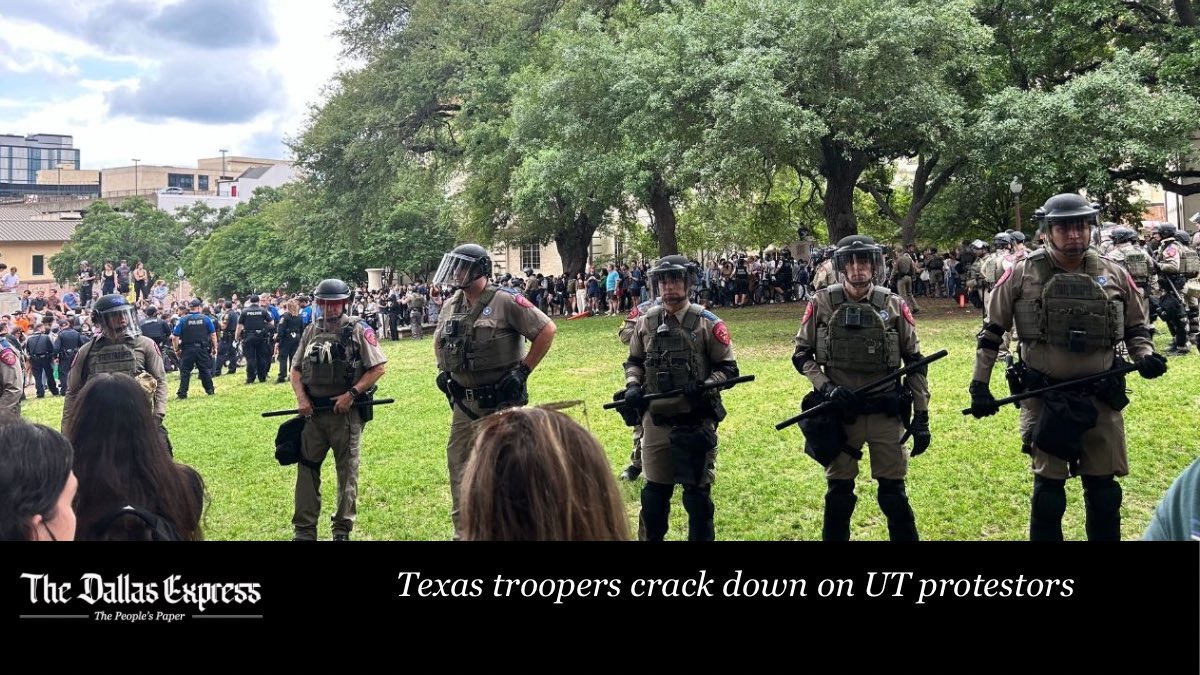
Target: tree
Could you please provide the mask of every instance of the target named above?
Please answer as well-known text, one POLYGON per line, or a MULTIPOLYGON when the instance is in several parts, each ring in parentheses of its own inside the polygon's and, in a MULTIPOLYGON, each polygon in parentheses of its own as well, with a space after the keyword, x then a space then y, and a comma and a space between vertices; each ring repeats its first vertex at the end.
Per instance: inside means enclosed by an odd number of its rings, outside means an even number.
POLYGON ((132 198, 122 202, 115 210, 105 201, 94 202, 88 209, 76 230, 61 252, 51 257, 49 262, 51 271, 59 284, 66 283, 78 270, 80 261, 87 260, 98 266, 107 261, 127 260, 131 268, 140 260, 153 277, 172 278, 181 261, 181 254, 187 241, 181 222, 154 207, 141 198, 132 198))

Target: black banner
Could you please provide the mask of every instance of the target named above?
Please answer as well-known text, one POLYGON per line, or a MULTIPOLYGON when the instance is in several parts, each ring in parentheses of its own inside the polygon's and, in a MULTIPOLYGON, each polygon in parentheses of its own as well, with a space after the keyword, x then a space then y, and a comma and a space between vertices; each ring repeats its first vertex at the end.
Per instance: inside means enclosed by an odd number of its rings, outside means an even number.
MULTIPOLYGON (((658 621, 663 632, 688 631, 694 620, 726 632, 795 632, 796 639, 829 641, 852 648, 907 643, 916 638, 997 640, 1006 651, 1026 638, 1064 645, 1160 645, 1138 653, 1139 666, 1172 659, 1176 666, 1196 666, 1200 618, 1200 548, 1195 543, 1039 544, 922 542, 918 544, 786 542, 719 542, 712 544, 538 544, 433 542, 261 543, 207 542, 203 543, 141 543, 7 544, 0 559, 0 602, 5 622, 21 631, 124 631, 151 627, 193 635, 196 629, 237 634, 248 630, 291 633, 340 616, 376 617, 405 623, 405 640, 452 640, 446 628, 466 618, 497 636, 536 626, 551 629, 591 627, 630 635, 646 631, 646 621, 658 621)), ((1073 650, 1070 658, 1090 660, 1073 650)))

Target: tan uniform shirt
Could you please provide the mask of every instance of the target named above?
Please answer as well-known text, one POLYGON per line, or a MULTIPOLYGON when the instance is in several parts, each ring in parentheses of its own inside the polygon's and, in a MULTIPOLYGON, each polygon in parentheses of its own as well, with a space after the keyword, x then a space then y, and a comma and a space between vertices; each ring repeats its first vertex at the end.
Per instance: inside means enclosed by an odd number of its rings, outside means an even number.
MULTIPOLYGON (((835 311, 828 288, 815 293, 801 321, 800 327, 794 339, 797 354, 807 356, 803 366, 803 373, 818 391, 828 382, 854 389, 884 374, 883 370, 876 374, 847 371, 833 367, 823 367, 816 362, 815 357, 819 326, 828 326, 835 311)), ((880 314, 886 329, 897 332, 901 358, 905 362, 919 360, 920 344, 911 312, 900 296, 889 292, 885 307, 880 314)), ((913 396, 913 410, 918 411, 928 410, 930 395, 926 374, 912 373, 905 377, 905 381, 913 396)), ((869 300, 869 294, 860 301, 866 304, 869 300)))
POLYGON ((0 343, 0 412, 9 412, 19 415, 21 399, 23 392, 23 365, 20 355, 13 344, 6 339, 0 343))
MULTIPOLYGON (((369 324, 354 316, 343 315, 338 324, 338 330, 352 322, 355 324, 352 339, 357 347, 364 371, 388 361, 379 345, 377 336, 369 324)), ((293 370, 302 371, 302 359, 306 353, 310 342, 320 331, 315 320, 305 328, 296 351, 296 356, 293 360, 293 370)), ((338 396, 348 391, 349 386, 325 389, 314 386, 310 392, 313 396, 325 397, 338 396)))
MULTIPOLYGON (((1109 300, 1118 299, 1123 301, 1127 348, 1134 359, 1140 359, 1154 350, 1146 326, 1146 316, 1141 293, 1126 270, 1119 263, 1099 256, 1097 251, 1089 250, 1086 255, 1098 261, 1100 273, 1096 276, 1109 300), (1128 332, 1139 327, 1144 330, 1133 336, 1128 332)), ((1042 342, 1034 342, 1021 335, 1022 358, 1027 366, 1053 379, 1065 380, 1102 372, 1111 368, 1115 355, 1113 347, 1087 352, 1077 353, 1042 342)), ((1026 273, 1031 261, 1027 258, 1018 263, 996 283, 987 306, 988 325, 983 334, 998 342, 1004 332, 1013 327, 1014 304, 1021 298, 1040 297, 1043 287, 1033 274, 1026 273)), ((977 350, 974 381, 989 382, 998 352, 981 347, 977 350)), ((1051 268, 1056 271, 1065 271, 1055 262, 1051 268)))
MULTIPOLYGON (((702 310, 700 318, 692 332, 693 347, 700 356, 698 362, 699 372, 695 374, 698 381, 720 382, 727 379, 725 372, 713 370, 723 364, 732 363, 736 361, 728 329, 724 322, 707 310, 702 310)), ((625 364, 626 384, 635 382, 641 385, 644 381, 645 370, 642 365, 651 346, 653 331, 647 321, 647 314, 640 314, 637 318, 629 345, 629 361, 625 364)), ((674 314, 673 320, 681 324, 688 310, 688 304, 682 309, 674 314)))
MULTIPOLYGON (((168 391, 165 372, 161 354, 156 344, 149 338, 140 335, 135 338, 126 338, 125 343, 132 348, 135 362, 135 374, 148 373, 157 381, 154 397, 153 413, 160 418, 165 417, 168 391)), ((76 355, 68 376, 66 397, 64 403, 61 427, 61 433, 65 436, 69 436, 74 417, 76 413, 75 407, 79 401, 78 396, 89 375, 88 358, 94 347, 107 338, 99 337, 88 342, 82 346, 76 355)))
MULTIPOLYGON (((471 329, 476 336, 491 335, 498 337, 511 336, 515 333, 532 342, 551 319, 522 295, 514 294, 503 288, 498 288, 489 304, 483 310, 471 329)), ((459 289, 446 303, 439 315, 434 344, 438 344, 443 336, 446 323, 455 314, 466 314, 471 308, 463 292, 459 289)), ((453 379, 465 388, 472 388, 496 383, 507 369, 500 368, 487 371, 456 371, 452 373, 453 379)))

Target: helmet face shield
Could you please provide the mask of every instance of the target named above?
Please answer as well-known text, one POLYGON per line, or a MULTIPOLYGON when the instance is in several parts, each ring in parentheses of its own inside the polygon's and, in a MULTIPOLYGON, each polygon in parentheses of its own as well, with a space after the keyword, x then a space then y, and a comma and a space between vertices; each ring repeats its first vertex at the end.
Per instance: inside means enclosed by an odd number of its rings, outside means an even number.
POLYGON ((884 263, 882 251, 877 246, 858 249, 839 249, 834 255, 834 268, 839 280, 842 284, 854 286, 873 285, 882 285, 884 281, 884 263))
POLYGON ((445 253, 440 264, 431 281, 434 285, 445 285, 455 289, 464 288, 481 275, 478 264, 478 259, 468 256, 453 252, 445 253))
POLYGON ((317 299, 314 305, 313 315, 312 319, 321 329, 327 329, 338 324, 346 310, 349 303, 349 299, 333 300, 327 300, 317 299))
POLYGON ((674 305, 688 300, 692 284, 692 275, 686 269, 680 270, 666 270, 660 271, 652 269, 649 274, 650 289, 652 297, 661 298, 664 303, 674 305))
POLYGON ((117 340, 136 337, 141 334, 137 319, 135 308, 131 305, 126 304, 108 310, 99 312, 99 317, 102 330, 106 337, 117 340))

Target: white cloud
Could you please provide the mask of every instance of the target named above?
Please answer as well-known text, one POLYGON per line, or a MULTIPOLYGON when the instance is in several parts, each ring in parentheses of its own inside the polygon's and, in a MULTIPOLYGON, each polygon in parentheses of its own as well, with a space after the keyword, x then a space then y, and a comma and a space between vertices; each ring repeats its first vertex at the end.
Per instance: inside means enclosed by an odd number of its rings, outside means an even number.
MULTIPOLYGON (((103 79, 103 75, 72 81, 77 94, 54 100, 20 100, 0 98, 0 133, 60 133, 73 136, 85 169, 130 165, 130 158, 137 157, 145 164, 193 166, 198 158, 219 156, 219 148, 227 148, 230 155, 260 153, 271 147, 272 140, 299 134, 310 104, 320 102, 322 89, 338 70, 340 43, 332 34, 341 19, 332 0, 266 0, 277 40, 268 48, 226 51, 229 88, 234 89, 245 84, 244 69, 278 74, 280 87, 274 92, 278 100, 251 119, 238 123, 203 123, 169 120, 151 122, 113 115, 108 104, 114 92, 124 88, 135 90, 153 80, 167 63, 185 56, 186 48, 171 50, 154 59, 104 52, 95 46, 39 24, 0 16, 0 30, 16 52, 56 58, 62 67, 72 67, 81 59, 97 59, 134 64, 141 74, 135 78, 103 79)), ((195 52, 196 58, 221 59, 223 50, 195 52)), ((285 156, 286 150, 280 143, 274 155, 285 156)), ((78 69, 66 77, 79 78, 78 69)))

